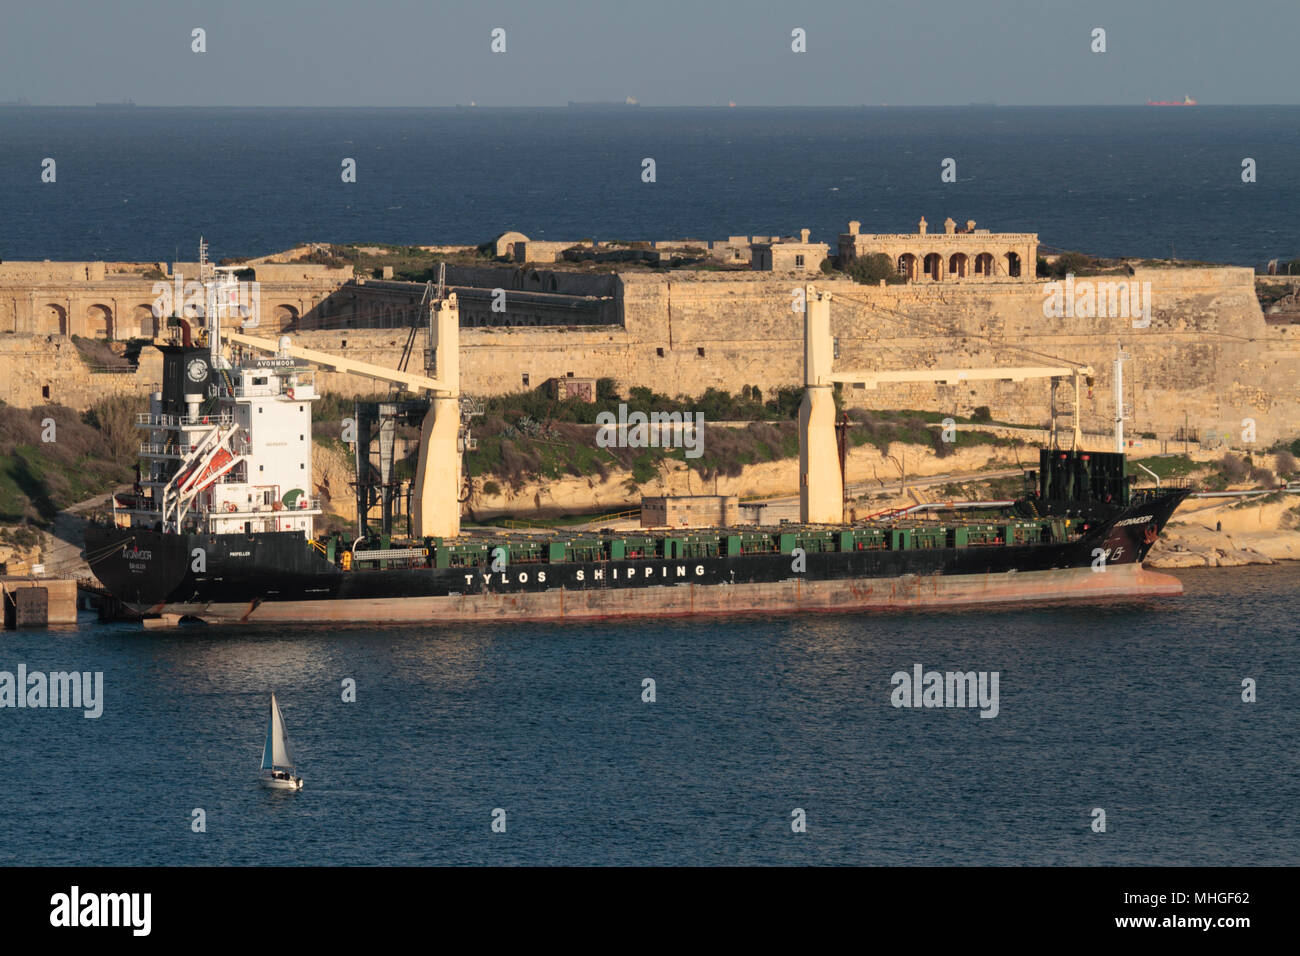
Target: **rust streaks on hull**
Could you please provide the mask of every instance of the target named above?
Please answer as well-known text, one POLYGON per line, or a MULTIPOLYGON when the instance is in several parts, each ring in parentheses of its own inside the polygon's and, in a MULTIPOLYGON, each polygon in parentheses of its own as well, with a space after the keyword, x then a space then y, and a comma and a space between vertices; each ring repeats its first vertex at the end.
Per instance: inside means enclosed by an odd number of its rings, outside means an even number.
POLYGON ((1124 564, 1099 573, 1084 569, 951 576, 931 575, 907 579, 823 581, 796 579, 781 582, 702 586, 693 583, 628 589, 549 590, 544 592, 486 593, 428 597, 320 600, 284 602, 264 599, 248 604, 169 605, 165 611, 198 617, 211 623, 395 623, 600 620, 630 618, 713 616, 933 609, 1059 601, 1089 601, 1119 597, 1161 597, 1182 594, 1182 585, 1175 577, 1124 564))

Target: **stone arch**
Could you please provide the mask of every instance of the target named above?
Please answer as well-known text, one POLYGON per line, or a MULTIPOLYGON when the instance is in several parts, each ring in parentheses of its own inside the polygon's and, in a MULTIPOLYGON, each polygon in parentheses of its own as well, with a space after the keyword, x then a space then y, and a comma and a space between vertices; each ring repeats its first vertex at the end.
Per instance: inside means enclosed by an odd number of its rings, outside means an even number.
POLYGON ((288 331, 297 329, 299 317, 298 309, 290 304, 280 304, 274 308, 274 328, 280 331, 288 331))
POLYGON ((69 334, 66 309, 62 306, 54 303, 48 303, 37 310, 35 327, 34 331, 41 334, 58 334, 65 335, 69 334))
POLYGON ((924 272, 933 281, 941 281, 943 273, 943 257, 941 253, 933 252, 926 255, 924 259, 924 272))
POLYGON ((1021 274, 1021 258, 1018 253, 1009 250, 1004 257, 1006 261, 1006 272, 1009 277, 1019 277, 1021 274))
POLYGON ((965 278, 968 273, 969 261, 967 255, 959 252, 952 255, 949 260, 948 269, 949 275, 958 278, 965 278))
POLYGON ((992 254, 985 252, 980 252, 975 259, 974 275, 986 278, 992 277, 994 261, 992 254))
POLYGON ((909 252, 899 256, 897 260, 897 269, 898 273, 910 281, 916 280, 918 276, 918 261, 917 256, 909 252))
POLYGON ((508 231, 498 236, 494 241, 494 253, 497 258, 509 257, 512 253, 513 244, 519 242, 526 243, 529 241, 527 236, 518 231, 508 231))
POLYGON ((132 314, 132 323, 138 334, 143 337, 154 338, 161 333, 163 325, 162 320, 154 316, 152 305, 141 304, 134 307, 132 314))
POLYGON ((101 338, 109 340, 114 339, 114 321, 111 307, 101 304, 95 304, 88 307, 85 314, 87 336, 93 338, 101 338))

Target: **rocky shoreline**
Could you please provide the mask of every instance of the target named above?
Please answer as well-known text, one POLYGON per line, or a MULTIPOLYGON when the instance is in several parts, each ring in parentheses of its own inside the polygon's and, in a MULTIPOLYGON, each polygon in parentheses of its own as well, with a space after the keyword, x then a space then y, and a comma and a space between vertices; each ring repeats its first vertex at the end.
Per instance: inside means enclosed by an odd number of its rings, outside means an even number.
POLYGON ((1284 501, 1246 507, 1236 504, 1222 504, 1197 507, 1197 502, 1180 509, 1149 553, 1144 563, 1149 567, 1159 569, 1210 567, 1234 567, 1253 564, 1270 564, 1287 560, 1300 560, 1300 502, 1284 501))

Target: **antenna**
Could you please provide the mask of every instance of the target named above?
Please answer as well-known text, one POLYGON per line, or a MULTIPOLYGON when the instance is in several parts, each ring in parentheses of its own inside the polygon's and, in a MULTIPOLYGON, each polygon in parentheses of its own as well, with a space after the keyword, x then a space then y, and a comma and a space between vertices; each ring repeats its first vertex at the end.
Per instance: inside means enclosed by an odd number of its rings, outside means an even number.
POLYGON ((1123 351, 1121 343, 1117 343, 1117 357, 1113 364, 1114 372, 1114 390, 1115 412, 1114 426, 1115 436, 1115 452, 1124 453, 1124 432, 1125 408, 1123 398, 1123 364, 1132 356, 1123 351))
POLYGON ((204 290, 204 321, 208 331, 209 345, 212 367, 219 368, 221 360, 220 317, 216 291, 211 284, 214 272, 208 258, 208 245, 201 235, 199 242, 199 280, 204 290))

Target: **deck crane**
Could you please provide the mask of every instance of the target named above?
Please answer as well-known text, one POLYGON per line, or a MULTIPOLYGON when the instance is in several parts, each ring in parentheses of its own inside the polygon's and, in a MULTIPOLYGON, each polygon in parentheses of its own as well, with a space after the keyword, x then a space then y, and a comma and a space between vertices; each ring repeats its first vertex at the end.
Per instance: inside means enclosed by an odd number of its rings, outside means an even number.
POLYGON ((843 522, 843 483, 835 432, 834 384, 849 383, 875 388, 882 383, 911 382, 955 383, 978 380, 1007 380, 1018 382, 1033 378, 1073 378, 1075 397, 1073 420, 1073 448, 1082 448, 1082 437, 1079 410, 1081 380, 1094 374, 1090 366, 1028 367, 886 371, 837 371, 833 370, 834 345, 830 330, 831 293, 818 291, 811 284, 805 288, 804 328, 805 391, 799 414, 800 476, 800 518, 804 523, 837 524, 843 522))
POLYGON ((457 446, 460 428, 459 321, 458 303, 454 292, 443 298, 427 299, 431 363, 430 375, 420 375, 293 345, 286 335, 276 341, 214 328, 214 335, 235 345, 302 360, 330 371, 371 378, 428 398, 430 407, 422 422, 420 447, 411 503, 412 531, 416 537, 434 536, 454 539, 460 532, 461 454, 457 446))

